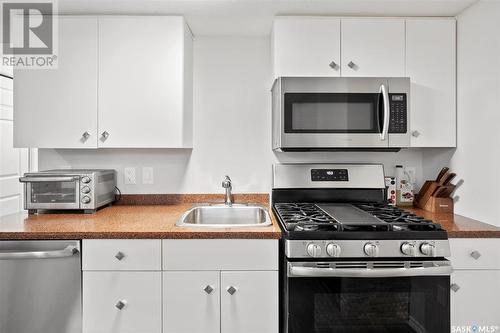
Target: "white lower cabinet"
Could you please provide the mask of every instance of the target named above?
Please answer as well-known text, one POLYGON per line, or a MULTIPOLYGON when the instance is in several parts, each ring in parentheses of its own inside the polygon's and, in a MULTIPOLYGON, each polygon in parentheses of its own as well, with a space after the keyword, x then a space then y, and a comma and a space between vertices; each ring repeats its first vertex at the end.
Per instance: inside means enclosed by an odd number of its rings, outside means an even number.
POLYGON ((278 271, 222 271, 221 276, 221 333, 278 333, 278 271))
POLYGON ((104 272, 84 271, 83 276, 83 333, 158 333, 162 332, 161 313, 161 272, 120 272, 114 271, 104 272))
POLYGON ((500 293, 500 270, 457 270, 452 274, 451 281, 451 320, 452 328, 467 327, 471 327, 475 325, 479 327, 488 327, 492 326, 500 328, 500 311, 499 307, 500 293))
POLYGON ((170 272, 163 272, 163 309, 164 333, 216 333, 220 332, 220 282, 219 280, 220 272, 216 271, 174 271, 170 272))
POLYGON ((450 246, 452 255, 451 259, 454 269, 451 279, 451 318, 452 332, 498 332, 500 328, 500 312, 499 308, 500 292, 500 239, 450 239, 450 246))

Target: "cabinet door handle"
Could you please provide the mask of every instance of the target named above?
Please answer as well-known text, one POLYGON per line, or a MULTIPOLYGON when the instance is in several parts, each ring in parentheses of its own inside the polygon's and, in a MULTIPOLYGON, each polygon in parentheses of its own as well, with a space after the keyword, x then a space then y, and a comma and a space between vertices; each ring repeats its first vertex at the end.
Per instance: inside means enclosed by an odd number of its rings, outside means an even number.
POLYGON ((453 292, 457 292, 460 288, 461 287, 457 284, 453 283, 454 284, 451 284, 450 288, 453 292))
POLYGON ((102 132, 101 136, 103 141, 107 139, 108 138, 110 134, 106 131, 102 132))
POLYGON ((208 285, 203 289, 207 294, 211 294, 214 290, 214 288, 212 286, 208 285))
POLYGON ((351 60, 348 64, 348 67, 352 69, 354 69, 356 66, 357 65, 353 62, 351 60))
POLYGON ((82 135, 82 141, 84 142, 89 138, 91 134, 87 131, 85 131, 82 135))
POLYGON ((476 260, 478 260, 481 256, 480 252, 476 251, 472 251, 470 254, 470 256, 476 260))
POLYGON ((118 310, 122 310, 127 304, 127 301, 125 300, 119 300, 115 305, 115 306, 118 310))
POLYGON ((125 257, 125 254, 120 251, 116 253, 115 258, 120 261, 125 257))
POLYGON ((337 65, 335 61, 332 61, 329 65, 332 69, 336 69, 337 67, 337 65))
POLYGON ((416 137, 420 136, 420 132, 416 130, 412 131, 411 135, 414 137, 416 137))
POLYGON ((226 288, 227 292, 231 295, 235 294, 237 290, 235 287, 231 286, 230 285, 227 289, 226 288))

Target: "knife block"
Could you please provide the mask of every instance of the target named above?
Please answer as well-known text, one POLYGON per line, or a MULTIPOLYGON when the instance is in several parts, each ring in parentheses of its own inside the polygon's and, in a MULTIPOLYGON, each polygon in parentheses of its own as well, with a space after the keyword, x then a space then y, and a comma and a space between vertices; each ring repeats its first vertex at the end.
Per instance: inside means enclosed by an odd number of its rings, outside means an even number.
POLYGON ((448 197, 435 197, 431 196, 423 205, 418 207, 421 208, 427 211, 435 213, 453 213, 454 211, 454 202, 452 198, 448 197))

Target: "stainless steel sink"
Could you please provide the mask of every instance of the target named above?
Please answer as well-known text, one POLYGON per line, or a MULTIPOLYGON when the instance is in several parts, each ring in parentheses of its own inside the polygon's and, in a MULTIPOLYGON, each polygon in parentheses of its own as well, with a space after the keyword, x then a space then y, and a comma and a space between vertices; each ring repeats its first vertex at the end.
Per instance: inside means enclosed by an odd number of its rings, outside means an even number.
POLYGON ((266 208, 256 205, 245 205, 233 204, 232 206, 222 205, 210 205, 196 206, 190 209, 177 221, 176 225, 182 227, 208 227, 212 228, 231 227, 262 227, 271 225, 271 219, 266 208))

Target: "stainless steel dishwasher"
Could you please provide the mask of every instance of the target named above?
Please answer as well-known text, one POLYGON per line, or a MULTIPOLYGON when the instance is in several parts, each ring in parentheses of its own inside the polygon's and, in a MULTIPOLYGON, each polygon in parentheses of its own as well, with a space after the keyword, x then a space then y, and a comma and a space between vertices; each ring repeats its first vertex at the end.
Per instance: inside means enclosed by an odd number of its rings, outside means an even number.
POLYGON ((81 274, 80 241, 57 241, 0 241, 0 333, 72 333, 81 332, 81 274))

